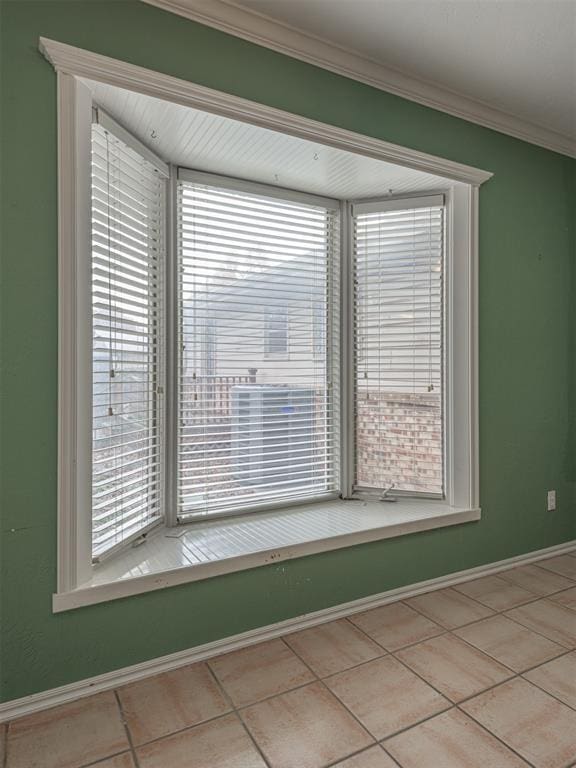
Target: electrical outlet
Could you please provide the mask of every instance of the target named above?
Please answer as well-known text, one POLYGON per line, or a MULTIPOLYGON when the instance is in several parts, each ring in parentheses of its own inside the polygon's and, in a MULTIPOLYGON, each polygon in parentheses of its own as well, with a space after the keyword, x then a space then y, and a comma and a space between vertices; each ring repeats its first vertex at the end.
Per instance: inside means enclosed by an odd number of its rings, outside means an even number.
POLYGON ((547 494, 547 511, 551 512, 556 510, 556 490, 549 490, 547 494))

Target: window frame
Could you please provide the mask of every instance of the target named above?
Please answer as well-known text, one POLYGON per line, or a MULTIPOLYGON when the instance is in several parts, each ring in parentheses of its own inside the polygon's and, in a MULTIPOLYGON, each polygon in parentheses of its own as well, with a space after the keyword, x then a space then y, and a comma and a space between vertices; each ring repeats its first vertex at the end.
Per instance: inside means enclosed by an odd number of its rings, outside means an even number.
MULTIPOLYGON (((58 104, 59 357, 58 532, 58 566, 57 595, 73 591, 92 579, 91 551, 86 546, 87 509, 86 490, 89 486, 90 450, 89 408, 90 388, 84 364, 90 355, 89 328, 77 321, 79 307, 89 306, 90 222, 82 211, 89 211, 90 189, 89 160, 91 109, 89 90, 80 78, 96 80, 254 124, 444 177, 451 188, 448 215, 454 220, 447 230, 446 256, 454 271, 447 266, 447 300, 451 315, 445 335, 450 349, 446 362, 451 389, 447 391, 446 428, 452 450, 446 455, 451 474, 446 487, 447 502, 453 507, 479 512, 478 485, 478 440, 477 349, 478 193, 480 185, 492 177, 491 173, 279 110, 61 43, 40 38, 40 49, 57 71, 58 104)), ((343 445, 350 447, 349 423, 341 423, 343 445)), ((174 220, 168 226, 169 248, 174 246, 174 220)), ((174 275, 168 272, 166 292, 173 290, 174 275)), ((343 237, 350 238, 344 215, 342 219, 343 237)), ((174 173, 168 190, 173 202, 175 180, 174 173)), ((170 361, 171 349, 167 349, 167 371, 174 367, 170 361)), ((174 461, 167 441, 166 462, 174 461)), ((167 491, 167 513, 174 508, 167 491)), ((174 337, 174 329, 168 328, 168 340, 174 337)), ((175 386, 168 376, 167 388, 175 386)), ((348 341, 342 338, 345 353, 348 341)), ((344 294, 343 305, 350 301, 344 294)))
MULTIPOLYGON (((90 495, 91 518, 90 529, 93 565, 102 562, 165 523, 165 496, 166 464, 164 460, 166 411, 165 406, 165 368, 166 336, 164 328, 167 314, 165 282, 168 257, 166 245, 167 239, 168 203, 168 185, 170 178, 170 166, 166 163, 93 101, 92 102, 92 119, 90 130, 92 135, 92 125, 97 124, 153 167, 155 172, 163 185, 163 207, 157 221, 162 227, 158 249, 157 292, 160 309, 158 315, 155 342, 157 362, 154 367, 151 403, 151 408, 155 415, 155 438, 157 442, 158 455, 156 471, 156 479, 159 500, 158 514, 118 542, 96 555, 93 550, 93 499, 90 495)), ((90 372, 91 378, 93 373, 93 336, 92 331, 93 309, 90 320, 90 372)), ((90 241, 90 272, 92 268, 93 249, 90 241)), ((92 193, 92 171, 90 171, 90 184, 92 193)), ((84 324, 84 319, 77 318, 80 323, 84 324)), ((92 295, 93 286, 91 281, 90 290, 92 295)), ((93 403, 89 405, 91 413, 93 403)), ((91 485, 91 495, 93 491, 92 480, 91 485)))
MULTIPOLYGON (((252 194, 326 209, 338 214, 337 223, 341 224, 342 200, 248 180, 195 170, 185 167, 175 167, 173 171, 175 182, 175 200, 178 200, 178 184, 189 182, 252 194)), ((296 507, 302 504, 338 499, 342 492, 338 490, 328 490, 313 498, 278 500, 273 499, 268 502, 256 502, 254 506, 238 510, 215 511, 208 518, 199 516, 195 522, 206 522, 221 518, 241 517, 249 514, 296 507)), ((173 505, 166 510, 166 518, 171 526, 191 524, 193 520, 190 515, 181 515, 178 503, 178 467, 174 464, 166 468, 166 476, 173 489, 173 505)), ((179 364, 175 361, 175 367, 170 373, 175 379, 171 416, 173 420, 167 427, 172 445, 172 455, 178 458, 178 416, 179 408, 177 379, 179 375, 179 364)), ((337 275, 341 273, 342 247, 335 253, 330 253, 327 260, 326 288, 332 294, 337 275)), ((335 333, 340 337, 340 309, 327 301, 326 344, 332 343, 335 333), (334 316, 339 321, 334 323, 334 316)), ((174 248, 168 250, 167 259, 175 275, 179 272, 178 251, 181 236, 178 230, 178 212, 176 206, 172 213, 174 221, 174 248)), ((332 352, 326 348, 326 380, 338 379, 336 390, 340 386, 340 366, 335 365, 332 352)), ((340 487, 341 449, 341 435, 339 430, 335 430, 334 443, 336 477, 340 487)), ((177 329, 179 324, 179 307, 177 299, 179 292, 177 277, 171 302, 167 304, 168 312, 174 319, 177 329)), ((177 359, 181 340, 177 330, 170 344, 177 359)), ((289 351, 284 355, 264 355, 268 360, 289 360, 289 351)), ((341 407, 333 409, 333 418, 341 420, 341 407)), ((335 243, 328 237, 327 242, 329 249, 335 243)), ((288 341, 289 337, 290 310, 288 306, 288 341)), ((334 387, 330 396, 334 398, 334 387)))
POLYGON ((343 420, 347 420, 350 413, 350 448, 345 458, 347 483, 344 493, 347 498, 371 500, 380 499, 384 491, 387 499, 433 499, 446 501, 452 505, 447 493, 448 477, 453 470, 448 461, 447 408, 449 401, 447 394, 449 379, 447 364, 448 293, 446 289, 449 265, 448 258, 448 205, 452 191, 449 186, 440 190, 418 192, 407 195, 391 195, 347 201, 348 226, 350 233, 343 257, 345 261, 345 289, 349 296, 349 307, 344 330, 349 339, 348 357, 343 357, 344 366, 351 372, 343 406, 343 420), (355 209, 365 209, 369 212, 408 210, 428 206, 441 206, 444 212, 442 250, 442 310, 441 325, 442 353, 442 458, 443 492, 409 491, 393 488, 369 488, 358 486, 355 482, 357 462, 356 447, 356 360, 353 353, 356 348, 355 329, 355 285, 354 218, 357 214, 355 209))
MULTIPOLYGON (((444 195, 445 212, 443 334, 445 349, 443 371, 444 499, 449 506, 473 509, 478 506, 478 463, 477 446, 478 424, 477 401, 477 283, 476 216, 478 201, 476 188, 464 184, 454 183, 444 188, 408 196, 384 197, 343 202, 342 273, 342 335, 343 343, 341 376, 342 396, 342 457, 341 461, 342 495, 346 498, 368 499, 374 495, 354 488, 355 444, 354 392, 354 366, 350 365, 354 346, 353 224, 351 211, 354 204, 394 200, 407 205, 412 199, 444 195)), ((438 499, 438 495, 397 490, 389 494, 394 498, 438 499)))

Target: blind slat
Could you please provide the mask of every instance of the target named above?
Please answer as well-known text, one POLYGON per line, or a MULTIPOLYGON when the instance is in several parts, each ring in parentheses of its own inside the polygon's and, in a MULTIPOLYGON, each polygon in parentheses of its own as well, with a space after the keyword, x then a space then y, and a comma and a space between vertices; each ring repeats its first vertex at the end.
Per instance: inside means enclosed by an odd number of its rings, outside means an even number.
POLYGON ((353 229, 354 290, 355 426, 355 487, 383 489, 392 485, 396 490, 443 494, 443 332, 444 206, 436 204, 412 209, 399 207, 396 202, 378 211, 378 203, 354 206, 353 229))
POLYGON ((332 209, 247 191, 224 189, 205 183, 182 181, 178 182, 180 355, 178 378, 179 399, 178 488, 180 516, 210 515, 223 509, 238 513, 281 496, 286 499, 321 496, 336 489, 337 430, 333 426, 338 395, 331 383, 336 327, 336 304, 331 296, 337 281, 338 213, 332 209))
POLYGON ((92 524, 93 557, 97 559, 161 515, 161 448, 162 415, 157 393, 163 374, 161 363, 161 311, 165 181, 152 164, 99 124, 92 125, 92 322, 93 327, 92 380, 93 399, 92 416, 92 524))

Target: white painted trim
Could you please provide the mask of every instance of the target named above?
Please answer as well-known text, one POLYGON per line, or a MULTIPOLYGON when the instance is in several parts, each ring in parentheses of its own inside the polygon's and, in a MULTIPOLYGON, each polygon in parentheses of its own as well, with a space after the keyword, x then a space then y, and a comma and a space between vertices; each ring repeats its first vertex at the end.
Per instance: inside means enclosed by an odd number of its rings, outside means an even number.
POLYGON ((396 601, 405 599, 427 592, 451 586, 484 576, 495 574, 522 565, 526 565, 553 556, 576 550, 576 539, 568 542, 543 549, 398 588, 299 616, 171 654, 153 659, 59 687, 0 704, 0 722, 4 722, 72 701, 194 663, 200 662, 221 654, 236 650, 287 634, 315 626, 396 601))
MULTIPOLYGON (((480 520, 482 515, 480 509, 455 509, 435 500, 420 501, 420 508, 417 513, 413 511, 418 502, 410 499, 411 512, 407 511, 405 519, 400 522, 374 527, 366 527, 346 534, 332 535, 291 545, 258 551, 210 562, 181 567, 169 570, 92 586, 88 584, 69 591, 53 594, 53 611, 56 613, 183 584, 302 557, 371 542, 480 520)), ((395 506, 395 511, 400 505, 399 501, 395 506)))
POLYGON ((479 507, 478 365, 478 276, 477 272, 478 254, 477 224, 478 218, 478 188, 469 185, 455 184, 447 195, 446 221, 445 316, 446 362, 445 391, 446 492, 448 502, 457 507, 479 507))
POLYGON ((91 306, 90 261, 90 222, 87 214, 90 209, 90 131, 92 116, 91 95, 87 87, 70 75, 58 72, 58 115, 59 133, 58 156, 59 264, 59 345, 58 514, 58 568, 57 581, 59 591, 72 588, 91 579, 91 484, 86 473, 91 464, 90 416, 91 410, 91 341, 92 333, 90 313, 76 311, 78 306, 91 306))
POLYGON ((462 182, 479 185, 491 178, 492 173, 313 120, 202 86, 177 78, 41 37, 38 42, 40 50, 58 72, 84 77, 251 124, 288 134, 338 148, 462 182))
POLYGON ((574 138, 532 123, 480 100, 473 99, 432 82, 420 79, 349 49, 260 13, 238 6, 229 0, 142 0, 149 4, 262 46, 423 105, 562 154, 576 157, 576 142, 574 138))

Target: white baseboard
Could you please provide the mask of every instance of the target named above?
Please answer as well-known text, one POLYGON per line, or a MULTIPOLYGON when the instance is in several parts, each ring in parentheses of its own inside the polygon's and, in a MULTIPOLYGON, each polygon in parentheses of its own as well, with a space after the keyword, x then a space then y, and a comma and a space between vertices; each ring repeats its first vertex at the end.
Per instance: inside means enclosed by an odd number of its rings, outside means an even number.
POLYGON ((557 555, 563 554, 576 549, 576 540, 507 559, 394 589, 296 617, 171 654, 66 685, 0 704, 0 723, 72 701, 99 692, 115 688, 132 682, 251 645, 386 604, 391 602, 495 573, 557 555))

